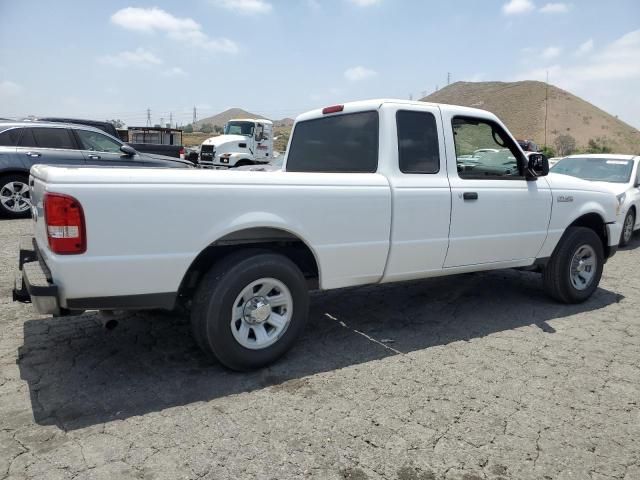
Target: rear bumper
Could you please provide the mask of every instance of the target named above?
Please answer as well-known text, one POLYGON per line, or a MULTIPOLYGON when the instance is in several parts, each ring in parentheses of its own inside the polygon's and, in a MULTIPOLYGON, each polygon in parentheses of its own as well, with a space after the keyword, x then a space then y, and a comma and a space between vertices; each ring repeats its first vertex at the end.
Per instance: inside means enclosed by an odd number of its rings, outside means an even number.
POLYGON ((50 273, 46 265, 39 254, 33 237, 23 237, 20 242, 19 259, 18 270, 14 284, 13 295, 14 301, 25 303, 32 303, 38 312, 42 314, 50 314, 56 316, 61 314, 58 296, 58 287, 52 282, 50 273))

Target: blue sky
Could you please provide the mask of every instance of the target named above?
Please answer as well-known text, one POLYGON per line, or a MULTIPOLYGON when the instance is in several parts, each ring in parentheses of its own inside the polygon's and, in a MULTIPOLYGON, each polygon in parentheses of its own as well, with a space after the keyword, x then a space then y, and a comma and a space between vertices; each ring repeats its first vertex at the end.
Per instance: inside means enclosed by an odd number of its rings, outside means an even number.
POLYGON ((640 129, 640 0, 551 2, 536 0, 435 1, 385 0, 152 0, 70 1, 0 0, 0 116, 63 115, 97 118, 120 118, 131 125, 146 123, 146 109, 150 107, 154 124, 172 113, 174 121, 189 123, 194 104, 201 118, 234 105, 273 118, 292 117, 311 108, 344 101, 376 97, 417 98, 447 84, 447 71, 453 80, 475 81, 533 79, 543 80, 548 70, 551 83, 567 89, 640 129))

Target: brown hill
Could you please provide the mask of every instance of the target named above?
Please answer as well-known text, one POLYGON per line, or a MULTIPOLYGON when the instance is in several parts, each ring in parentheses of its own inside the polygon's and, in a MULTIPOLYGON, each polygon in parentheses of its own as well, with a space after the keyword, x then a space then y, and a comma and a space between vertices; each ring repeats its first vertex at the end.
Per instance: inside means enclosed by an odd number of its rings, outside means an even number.
MULTIPOLYGON (((239 108, 232 108, 223 112, 199 120, 195 122, 194 127, 200 127, 204 124, 210 124, 213 126, 219 126, 221 127, 231 119, 240 119, 247 118, 258 119, 262 118, 269 119, 265 116, 249 112, 239 108)), ((272 120, 275 128, 292 128, 295 119, 288 118, 284 118, 279 120, 272 120)))
POLYGON ((263 116, 249 112, 239 108, 232 108, 212 116, 201 119, 194 123, 194 128, 200 127, 204 124, 210 124, 213 126, 223 127, 225 123, 232 119, 237 119, 250 118, 254 119, 259 118, 264 118, 263 116))
MULTIPOLYGON (((499 116, 517 138, 530 139, 542 146, 544 142, 544 131, 546 84, 542 82, 533 81, 509 82, 456 82, 422 99, 424 101, 451 104, 472 107, 488 110, 499 116)), ((547 144, 552 146, 559 135, 570 135, 576 140, 577 149, 585 149, 590 139, 607 145, 616 153, 640 154, 640 131, 584 100, 555 86, 549 85, 548 97, 547 144)))

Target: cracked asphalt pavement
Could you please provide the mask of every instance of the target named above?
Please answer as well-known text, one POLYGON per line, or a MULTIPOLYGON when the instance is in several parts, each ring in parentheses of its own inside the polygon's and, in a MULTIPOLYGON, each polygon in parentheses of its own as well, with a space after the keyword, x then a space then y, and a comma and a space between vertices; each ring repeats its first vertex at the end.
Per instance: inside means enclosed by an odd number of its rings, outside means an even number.
POLYGON ((588 302, 574 306, 560 305, 544 296, 539 275, 530 272, 502 271, 313 294, 308 328, 292 351, 272 367, 249 374, 233 373, 208 360, 195 346, 186 319, 160 312, 127 314, 113 332, 103 329, 97 312, 57 319, 37 315, 31 306, 12 303, 11 292, 19 235, 30 232, 30 221, 0 221, 0 479, 387 479, 410 480, 445 479, 475 480, 482 479, 640 479, 640 238, 618 253, 606 266, 600 288, 588 302))

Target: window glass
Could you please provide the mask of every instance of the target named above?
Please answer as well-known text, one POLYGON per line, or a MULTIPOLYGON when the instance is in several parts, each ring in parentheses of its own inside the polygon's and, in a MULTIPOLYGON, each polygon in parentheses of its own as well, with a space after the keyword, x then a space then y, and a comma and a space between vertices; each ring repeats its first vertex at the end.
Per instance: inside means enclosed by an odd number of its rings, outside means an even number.
POLYGON ((21 135, 22 129, 18 128, 11 128, 11 129, 0 132, 0 146, 17 146, 19 140, 21 135))
POLYGON ((25 128, 24 130, 23 128, 23 133, 18 146, 23 147, 37 147, 37 146, 34 135, 33 134, 33 129, 29 128, 25 128))
POLYGON ((622 160, 606 158, 569 157, 561 160, 552 167, 553 172, 593 181, 599 181, 615 183, 626 183, 630 181, 633 167, 633 162, 630 160, 622 160))
POLYGON ((79 129, 76 131, 80 139, 83 151, 84 150, 113 153, 120 153, 121 144, 101 133, 79 129))
POLYGON ((438 173, 440 163, 437 128, 435 118, 430 112, 404 111, 398 111, 396 117, 398 136, 399 164, 400 170, 404 173, 438 173))
POLYGON ((464 117, 455 117, 452 122, 455 144, 457 167, 460 178, 474 178, 521 177, 517 159, 521 155, 514 143, 499 125, 487 120, 464 117))
POLYGON ((350 114, 338 115, 300 122, 296 124, 287 161, 287 171, 308 172, 373 172, 377 171, 378 153, 378 111, 370 111, 350 114))
POLYGON ((34 128, 32 131, 37 146, 41 148, 70 149, 74 149, 76 148, 70 133, 66 128, 34 128))

